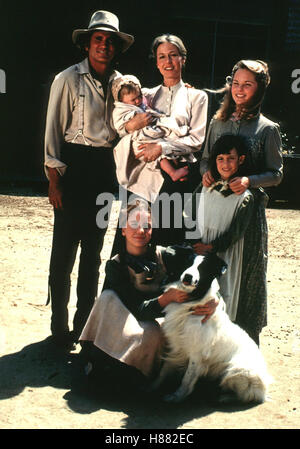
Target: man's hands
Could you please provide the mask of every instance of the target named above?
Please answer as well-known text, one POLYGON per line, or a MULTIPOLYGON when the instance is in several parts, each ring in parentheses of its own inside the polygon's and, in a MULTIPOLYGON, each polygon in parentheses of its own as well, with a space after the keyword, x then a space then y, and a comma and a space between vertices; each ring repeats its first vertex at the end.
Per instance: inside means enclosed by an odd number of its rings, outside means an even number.
POLYGON ((49 178, 49 187, 48 191, 49 201, 55 209, 62 210, 63 208, 62 196, 61 181, 61 177, 57 170, 54 168, 48 168, 49 178))

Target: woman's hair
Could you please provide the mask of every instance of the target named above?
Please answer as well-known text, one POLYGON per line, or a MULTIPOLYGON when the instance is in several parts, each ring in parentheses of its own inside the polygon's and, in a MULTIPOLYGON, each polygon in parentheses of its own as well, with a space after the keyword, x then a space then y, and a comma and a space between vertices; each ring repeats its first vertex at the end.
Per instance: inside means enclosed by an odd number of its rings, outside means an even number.
POLYGON ((263 101, 266 90, 270 82, 270 78, 268 66, 264 61, 258 60, 241 60, 233 67, 231 75, 226 78, 226 83, 224 87, 214 92, 224 94, 223 100, 220 107, 215 114, 215 118, 222 121, 227 121, 235 110, 235 104, 231 93, 232 83, 236 72, 240 69, 245 69, 254 74, 258 86, 250 104, 243 108, 240 113, 240 117, 244 119, 249 120, 256 116, 260 111, 261 105, 263 101))
POLYGON ((238 176, 250 175, 250 164, 248 148, 246 142, 243 137, 236 135, 229 134, 225 134, 220 137, 214 144, 210 153, 208 161, 208 167, 213 177, 216 181, 220 179, 220 175, 217 169, 216 160, 217 156, 221 154, 229 154, 232 149, 236 149, 238 157, 245 155, 245 159, 243 163, 239 167, 238 171, 236 173, 237 177, 238 176))
POLYGON ((136 210, 136 213, 141 212, 148 212, 151 216, 151 208, 148 202, 142 199, 138 198, 134 198, 134 199, 130 201, 127 205, 127 207, 122 209, 120 215, 120 225, 121 227, 125 227, 127 223, 130 213, 134 210, 136 210))
POLYGON ((177 36, 170 34, 167 33, 157 37, 154 40, 151 47, 151 56, 155 59, 156 59, 158 46, 164 43, 170 43, 176 46, 179 52, 180 56, 182 56, 185 60, 186 62, 187 55, 187 51, 181 39, 177 36))

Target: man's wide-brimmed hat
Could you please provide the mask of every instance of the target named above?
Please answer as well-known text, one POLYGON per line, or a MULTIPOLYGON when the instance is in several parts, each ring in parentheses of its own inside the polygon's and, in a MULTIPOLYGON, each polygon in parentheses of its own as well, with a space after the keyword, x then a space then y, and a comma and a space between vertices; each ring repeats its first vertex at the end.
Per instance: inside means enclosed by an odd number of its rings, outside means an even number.
POLYGON ((89 25, 87 29, 77 29, 73 31, 72 37, 73 43, 81 47, 79 37, 94 31, 108 31, 114 33, 121 39, 122 43, 121 52, 125 52, 132 44, 135 41, 133 36, 119 31, 119 21, 118 17, 114 14, 107 11, 101 10, 95 12, 92 16, 89 25))

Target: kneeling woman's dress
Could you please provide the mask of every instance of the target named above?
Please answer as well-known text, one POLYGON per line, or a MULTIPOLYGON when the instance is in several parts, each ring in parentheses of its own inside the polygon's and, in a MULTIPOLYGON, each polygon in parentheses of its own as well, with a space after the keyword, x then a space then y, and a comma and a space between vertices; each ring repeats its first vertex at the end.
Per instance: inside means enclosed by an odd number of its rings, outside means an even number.
POLYGON ((94 346, 114 358, 141 371, 146 376, 152 375, 158 367, 163 347, 163 337, 159 322, 163 317, 163 310, 158 301, 158 297, 163 293, 163 286, 168 282, 178 279, 183 270, 190 266, 193 256, 192 248, 181 246, 150 248, 144 257, 133 256, 125 252, 117 255, 106 263, 106 277, 102 293, 96 301, 81 335, 79 340, 92 342, 94 346))

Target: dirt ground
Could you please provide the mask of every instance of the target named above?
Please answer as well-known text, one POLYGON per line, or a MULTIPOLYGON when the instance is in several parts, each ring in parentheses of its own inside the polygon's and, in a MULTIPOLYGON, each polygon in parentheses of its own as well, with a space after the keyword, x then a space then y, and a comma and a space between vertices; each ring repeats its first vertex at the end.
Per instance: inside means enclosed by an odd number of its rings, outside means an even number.
MULTIPOLYGON (((20 190, 0 194, 1 278, 0 327, 0 396, 1 402, 0 429, 177 429, 181 430, 204 429, 298 429, 300 425, 300 303, 299 269, 300 210, 285 207, 267 208, 269 231, 269 260, 268 281, 269 295, 268 324, 261 336, 261 348, 275 381, 270 390, 271 400, 261 405, 219 404, 202 395, 201 389, 180 405, 165 404, 156 397, 148 397, 108 383, 97 394, 85 394, 82 366, 79 362, 79 347, 67 357, 56 357, 47 352, 45 340, 49 335, 50 309, 46 304, 48 270, 51 246, 53 217, 47 196, 20 190)), ((103 261, 108 259, 112 234, 109 230, 106 237, 106 243, 102 253, 103 261)), ((73 287, 70 305, 70 320, 75 310, 76 294, 73 287)), ((76 279, 76 268, 72 276, 74 286, 76 279)))

